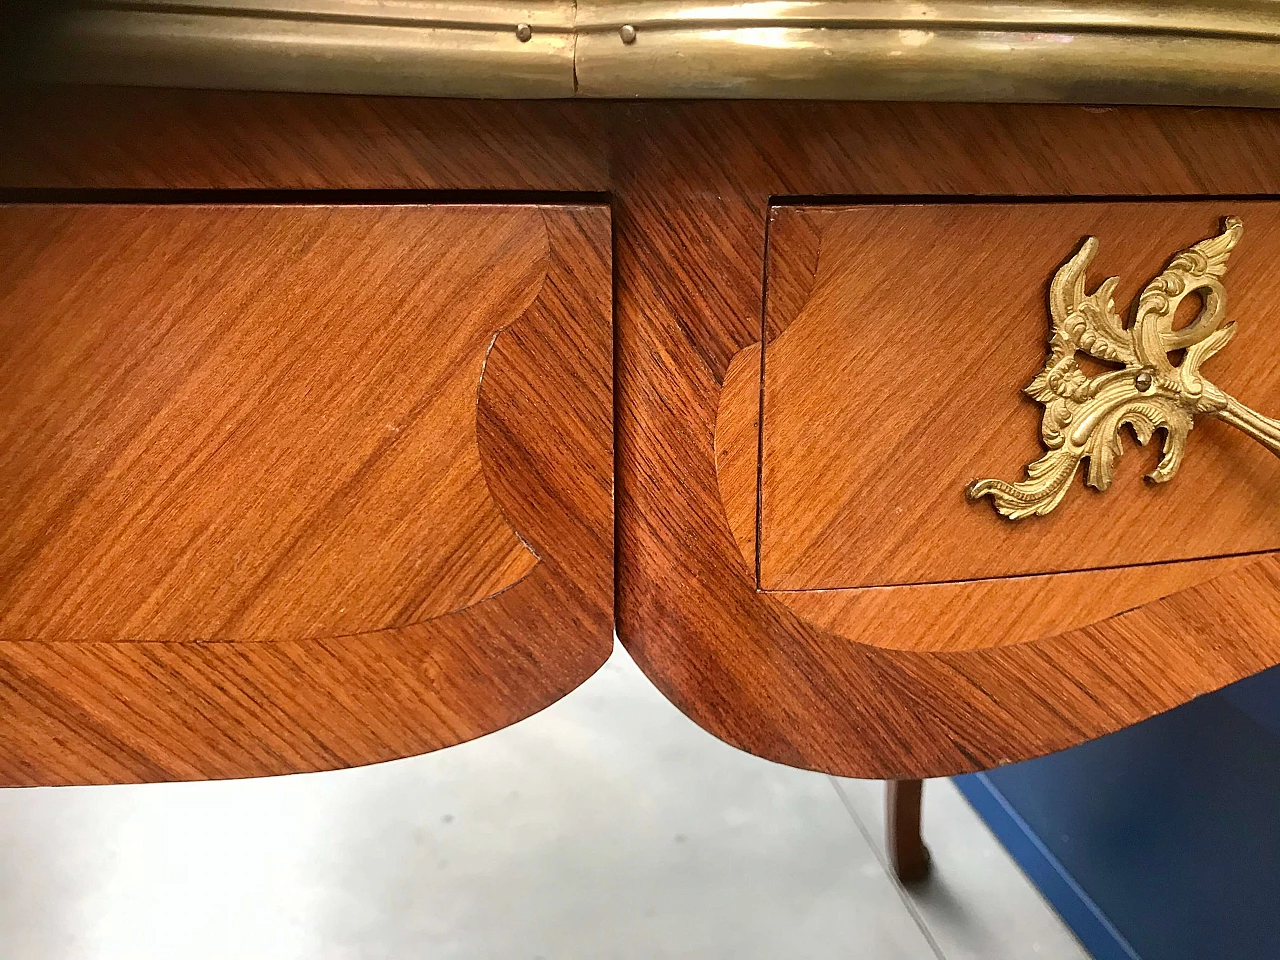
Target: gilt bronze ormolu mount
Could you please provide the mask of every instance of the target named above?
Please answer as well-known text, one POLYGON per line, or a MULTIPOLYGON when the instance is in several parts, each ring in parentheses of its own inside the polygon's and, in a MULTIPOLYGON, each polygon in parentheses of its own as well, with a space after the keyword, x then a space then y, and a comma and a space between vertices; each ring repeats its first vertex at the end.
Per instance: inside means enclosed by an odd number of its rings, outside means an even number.
POLYGON ((1149 282, 1140 295, 1133 324, 1126 328, 1113 303, 1113 293, 1119 278, 1108 278, 1092 294, 1085 293, 1086 273, 1098 247, 1097 238, 1087 238, 1078 252, 1056 273, 1048 293, 1052 328, 1046 365, 1024 391, 1045 407, 1040 432, 1048 453, 1026 467, 1027 480, 1011 483, 996 479, 976 480, 967 486, 970 500, 990 496, 998 513, 1012 520, 1049 513, 1063 500, 1082 460, 1089 460, 1085 482, 1099 492, 1110 488, 1116 459, 1123 451, 1120 429, 1127 422, 1142 445, 1160 428, 1165 432, 1161 461, 1146 479, 1159 483, 1170 481, 1178 470, 1196 415, 1216 417, 1237 427, 1280 457, 1280 422, 1259 414, 1232 398, 1200 374, 1202 364, 1227 345, 1235 331, 1235 323, 1224 324, 1225 296, 1223 281, 1229 255, 1244 232, 1240 219, 1227 216, 1221 233, 1176 254, 1161 274, 1149 282), (1174 317, 1182 299, 1197 292, 1204 302, 1193 322, 1174 330, 1174 317), (1089 377, 1079 366, 1077 352, 1124 368, 1089 377), (1182 361, 1175 365, 1169 354, 1184 349, 1182 361))

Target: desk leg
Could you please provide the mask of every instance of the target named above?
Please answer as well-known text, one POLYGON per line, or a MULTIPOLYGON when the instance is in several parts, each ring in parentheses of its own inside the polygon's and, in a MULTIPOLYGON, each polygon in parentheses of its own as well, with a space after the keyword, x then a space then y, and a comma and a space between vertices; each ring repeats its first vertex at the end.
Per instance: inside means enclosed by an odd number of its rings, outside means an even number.
POLYGON ((904 884, 921 881, 928 875, 930 866, 929 852, 923 842, 921 832, 922 780, 892 780, 886 782, 886 849, 890 865, 898 880, 904 884))

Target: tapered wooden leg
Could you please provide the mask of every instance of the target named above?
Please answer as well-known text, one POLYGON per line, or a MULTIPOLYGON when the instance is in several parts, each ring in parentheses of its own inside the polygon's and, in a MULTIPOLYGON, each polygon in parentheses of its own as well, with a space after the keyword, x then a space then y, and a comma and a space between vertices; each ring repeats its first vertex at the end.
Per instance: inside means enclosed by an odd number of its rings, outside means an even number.
POLYGON ((890 866, 901 883, 913 883, 923 880, 929 873, 930 857, 922 838, 921 829, 922 781, 917 780, 886 781, 886 848, 890 866))

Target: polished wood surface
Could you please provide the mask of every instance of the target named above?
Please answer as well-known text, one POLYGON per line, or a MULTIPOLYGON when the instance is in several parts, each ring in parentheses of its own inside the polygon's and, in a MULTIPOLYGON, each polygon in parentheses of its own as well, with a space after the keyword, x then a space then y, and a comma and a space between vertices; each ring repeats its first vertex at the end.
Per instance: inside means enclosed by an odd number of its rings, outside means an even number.
POLYGON ((478 602, 522 580, 538 563, 488 492, 476 438, 476 399, 493 339, 524 313, 546 279, 547 235, 536 207, 30 206, 0 208, 0 410, 0 485, 24 493, 0 506, 0 640, 272 640, 342 636, 413 624, 478 602))
POLYGON ((930 872, 930 856, 922 836, 922 812, 923 784, 920 779, 908 780, 890 780, 886 782, 885 803, 885 842, 890 868, 900 883, 909 884, 923 881, 930 872))
POLYGON ((435 190, 604 191, 609 187, 608 147, 601 135, 602 105, 549 101, 533 102, 463 101, 154 89, 54 87, 0 88, 0 183, 7 187, 145 189, 347 190, 356 189, 435 190))
MULTIPOLYGON (((770 318, 777 333, 765 353, 760 529, 760 585, 767 590, 802 590, 985 579, 1252 553, 1280 547, 1280 463, 1267 449, 1226 424, 1206 417, 1196 423, 1181 470, 1169 484, 1151 485, 1141 479, 1158 460, 1158 442, 1142 453, 1130 431, 1111 490, 1085 492, 1082 470, 1074 492, 1050 515, 1014 524, 964 496, 965 485, 979 476, 1024 479, 1024 465, 1040 457, 1040 407, 1021 391, 1042 368, 1049 329, 1046 283, 1087 235, 1099 238, 1087 290, 1114 276, 1120 278, 1114 300, 1122 315, 1175 252, 1216 233, 1224 214, 1240 215, 1246 236, 1233 253, 1226 276, 1227 318, 1237 322, 1235 339, 1205 372, 1222 388, 1262 410, 1280 412, 1280 352, 1272 348, 1280 320, 1280 203, 1215 203, 939 204, 782 209, 775 218, 806 217, 814 223, 821 249, 808 300, 793 320, 770 318)), ((783 237, 769 243, 776 262, 783 237)))
POLYGON ((13 495, 0 508, 0 647, 5 723, 0 782, 45 783, 240 776, 341 766, 421 752, 494 730, 547 704, 590 675, 611 649, 611 544, 608 212, 603 208, 470 205, 27 204, 0 209, 1 476, 13 495))
MULTIPOLYGON (((755 515, 750 482, 723 495, 717 468, 759 453, 716 442, 754 428, 749 403, 731 431, 718 424, 724 390, 758 390, 760 346, 778 336, 775 292, 802 310, 808 291, 770 284, 770 317, 765 317, 766 224, 779 199, 809 197, 905 199, 1267 196, 1280 194, 1280 115, 1261 111, 831 103, 462 104, 349 98, 155 92, 35 92, 5 111, 0 183, 11 188, 394 189, 610 191, 614 211, 617 339, 618 630, 630 653, 666 695, 699 724, 734 745, 782 762, 856 776, 914 778, 982 768, 1059 749, 1117 729, 1280 661, 1280 566, 1266 557, 1099 622, 1021 643, 956 650, 889 650, 810 622, 773 594, 758 592, 753 543, 741 544, 730 515, 755 515)), ((209 752, 256 737, 260 769, 282 770, 279 751, 319 766, 393 750, 368 744, 428 747, 465 738, 440 736, 438 718, 410 737, 430 695, 436 716, 471 731, 469 694, 492 690, 490 653, 506 665, 504 691, 564 692, 601 647, 569 629, 531 655, 516 604, 535 602, 549 553, 529 531, 560 504, 552 496, 508 516, 543 561, 516 587, 430 625, 457 623, 448 643, 407 627, 394 653, 323 641, 258 644, 8 644, 0 647, 7 688, 4 756, 33 756, 89 779, 167 777, 208 762, 209 752), (218 718, 192 733, 118 677, 144 674, 185 691, 212 675, 227 689, 218 718), (312 724, 346 744, 321 761, 297 744, 312 724), (88 729, 95 739, 72 756, 49 745, 88 729), (278 680, 267 697, 250 692, 267 657, 278 680), (391 662, 376 689, 354 680, 391 662), (177 743, 165 756, 132 744, 177 743), (272 698, 308 709, 273 714, 272 698), (411 705, 383 691, 402 682, 411 705), (82 678, 72 697, 63 677, 82 678)), ((532 337, 541 377, 577 354, 532 337)), ((577 272, 583 252, 552 241, 552 270, 577 272)), ((547 622, 601 625, 603 620, 550 605, 547 622)), ((803 265, 817 256, 816 236, 785 247, 803 265)), ((602 508, 601 487, 591 486, 580 516, 602 508)), ((587 553, 609 545, 606 537, 573 539, 587 553)), ((581 289, 564 273, 544 290, 581 289)), ((507 499, 490 476, 494 499, 515 511, 522 503, 507 499)), ((565 451, 520 438, 552 459, 565 451)))
MULTIPOLYGON (((956 604, 935 649, 888 649, 912 635, 912 620, 945 625, 947 602, 893 604, 893 617, 873 619, 874 608, 819 626, 791 608, 781 594, 759 591, 750 542, 751 494, 751 395, 759 380, 759 342, 771 343, 800 317, 810 295, 798 281, 780 286, 791 306, 779 316, 764 312, 766 244, 772 257, 778 236, 765 236, 771 205, 790 195, 935 200, 946 196, 1043 197, 1262 195, 1280 193, 1280 175, 1268 159, 1280 146, 1280 114, 1210 111, 784 104, 640 105, 629 110, 627 150, 615 158, 619 433, 619 635, 645 671, 687 714, 728 742, 781 762, 856 776, 905 779, 979 769, 1063 748, 1139 720, 1280 661, 1280 563, 1256 557, 1156 600, 1146 584, 1130 606, 1100 606, 1097 623, 1051 625, 1052 614, 975 622, 956 604), (1010 620, 1041 636, 999 646, 1010 620), (716 423, 731 394, 730 422, 716 423)), ((1040 312, 1023 362, 1012 371, 1011 396, 1038 369, 1048 323, 1040 312)), ((1047 261, 1030 294, 1040 310, 1046 282, 1085 229, 1047 261)), ((1119 240, 1102 246, 1120 258, 1150 256, 1157 267, 1175 248, 1135 250, 1119 240)), ((1029 434, 1000 451, 1019 466, 1036 451, 1033 409, 1029 434)), ((816 263, 817 242, 802 238, 782 251, 801 267, 816 263)), ((1037 583, 1019 579, 1017 596, 991 599, 1018 609, 1037 601, 1037 583)), ((929 257, 898 253, 897 268, 907 273, 929 257)), ((923 311, 934 292, 922 283, 911 290, 923 311)))
MULTIPOLYGON (((1220 422, 1206 420, 1195 432, 1182 474, 1163 488, 1141 482, 1154 454, 1129 452, 1108 494, 1081 491, 1050 516, 1015 525, 963 497, 965 483, 983 472, 1015 478, 1039 451, 1039 409, 1020 389, 1041 366, 1048 322, 1044 290, 1061 251, 1073 252, 1085 234, 1102 241, 1093 284, 1119 274, 1118 304, 1125 304, 1174 251, 1216 230, 1219 203, 950 204, 775 208, 769 222, 766 322, 774 335, 765 356, 762 398, 759 349, 741 350, 726 374, 716 425, 717 478, 728 520, 748 565, 759 563, 760 587, 810 624, 860 643, 901 650, 962 651, 1042 639, 1106 619, 1255 561, 1280 535, 1274 492, 1280 467, 1265 449, 1220 422), (766 429, 758 435, 762 400, 766 429)), ((1272 293, 1280 251, 1276 204, 1230 203, 1245 213, 1254 257, 1237 256, 1228 273, 1228 312, 1240 321, 1237 339, 1210 372, 1229 389, 1280 410, 1280 356, 1269 349, 1270 332, 1280 320, 1272 293)))
POLYGON ((772 591, 768 594, 808 623, 852 641, 889 649, 917 651, 961 651, 1008 646, 1048 638, 1107 619, 1259 561, 1257 555, 1124 568, 946 583, 824 590, 772 591))

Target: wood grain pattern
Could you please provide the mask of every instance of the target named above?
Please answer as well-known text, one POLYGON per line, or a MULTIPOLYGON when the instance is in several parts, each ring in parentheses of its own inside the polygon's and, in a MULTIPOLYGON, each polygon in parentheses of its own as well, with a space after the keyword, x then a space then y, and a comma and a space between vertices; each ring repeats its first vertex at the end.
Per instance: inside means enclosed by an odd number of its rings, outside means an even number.
POLYGON ((883 648, 918 651, 963 651, 1005 646, 1043 639, 1098 622, 1259 561, 1255 555, 1157 564, 1145 566, 947 583, 817 590, 769 591, 770 595, 813 626, 857 642, 883 648))
POLYGON ((600 134, 604 105, 577 103, 422 99, 51 86, 6 89, 0 107, 0 184, 38 188, 343 190, 356 189, 600 191, 609 187, 608 145, 600 134))
MULTIPOLYGON (((1206 203, 781 207, 770 215, 764 437, 757 436, 760 405, 759 348, 741 350, 726 374, 716 425, 716 472, 728 520, 748 565, 756 564, 755 534, 761 526, 760 587, 812 625, 866 645, 912 651, 963 651, 1039 640, 1100 621, 1256 561, 1252 556, 1170 563, 1158 561, 1262 549, 1274 544, 1272 474, 1280 472, 1269 452, 1223 426, 1196 432, 1198 464, 1163 490, 1140 483, 1152 457, 1131 452, 1123 461, 1127 485, 1104 496, 1084 492, 1045 520, 1013 525, 963 498, 963 486, 983 462, 996 461, 1013 478, 1037 448, 1039 411, 1019 389, 1040 366, 1046 322, 1043 278, 1021 269, 1023 259, 1051 246, 1062 223, 1064 249, 1111 221, 1152 245, 1172 227, 1201 223, 1210 234, 1218 221, 1206 203), (987 328, 1011 317, 1010 329, 993 338, 987 328), (1028 368, 1020 374, 1004 367, 1010 353, 1028 368), (1024 454, 1010 440, 1018 435, 1029 442, 1024 454)), ((1254 329, 1238 364, 1224 357, 1218 365, 1235 390, 1280 401, 1275 355, 1268 348, 1273 327, 1274 204, 1239 204, 1249 215, 1258 256, 1232 264, 1230 311, 1254 329)), ((1160 268, 1162 257, 1137 258, 1131 250, 1100 263, 1097 279, 1116 273, 1127 279, 1118 303, 1160 268)), ((1193 240, 1169 238, 1169 253, 1193 240)), ((1123 234, 1110 246, 1135 246, 1123 234)))
POLYGON ((29 206, 4 209, 2 477, 23 495, 4 504, 0 687, 5 723, 0 783, 65 783, 259 775, 366 763, 433 749, 505 726, 563 695, 601 664, 611 646, 611 499, 607 210, 599 207, 463 206, 29 206))
MULTIPOLYGON (((747 347, 734 356, 724 376, 715 425, 715 450, 717 479, 727 522, 747 562, 754 568, 757 562, 760 448, 761 360, 759 347, 747 347)), ((769 217, 769 243, 766 237, 768 294, 763 324, 774 338, 791 322, 808 301, 817 272, 821 236, 816 228, 817 218, 795 214, 790 208, 773 208, 769 217)))
POLYGON ((754 568, 757 554, 759 470, 759 418, 761 379, 759 346, 745 349, 735 356, 725 375, 721 402, 717 414, 714 439, 717 482, 726 520, 747 563, 754 568))
MULTIPOLYGON (((771 198, 804 195, 856 197, 1128 197, 1280 194, 1280 115, 1261 111, 831 103, 468 104, 172 92, 56 91, 14 100, 4 120, 0 183, 12 187, 377 188, 610 190, 616 236, 619 635, 642 668, 682 710, 718 737, 773 760, 857 776, 910 778, 977 769, 1062 748, 1131 723, 1280 661, 1280 566, 1269 557, 1089 626, 1015 645, 953 652, 884 649, 808 623, 773 595, 763 594, 732 530, 716 473, 716 423, 729 366, 747 371, 762 339, 766 226, 771 198)), ((516 586, 467 610, 373 639, 245 644, 7 644, 0 647, 6 774, 10 780, 145 778, 206 774, 214 766, 263 771, 328 766, 453 742, 519 710, 494 702, 519 695, 524 706, 568 689, 603 648, 568 628, 537 648, 521 628, 531 622, 604 628, 596 599, 609 589, 582 566, 556 581, 536 524, 553 499, 521 510, 490 477, 490 488, 544 562, 516 586), (145 693, 169 689, 201 706, 190 711, 145 693)), ((529 448, 563 467, 564 448, 541 438, 536 417, 506 451, 529 448)), ((523 341, 540 375, 562 362, 547 338, 523 341)), ((576 507, 584 517, 607 501, 604 484, 576 507)), ((504 439, 481 418, 480 447, 504 439)), ((542 310, 555 284, 546 284, 530 312, 542 310)), ((563 269, 553 229, 551 269, 563 269)), ((605 539, 572 541, 588 553, 605 539)))
MULTIPOLYGON (((776 590, 767 592, 812 626, 869 646, 911 651, 961 651, 1008 645, 1046 638, 1111 617, 1256 561, 1256 555, 1075 572, 954 582, 837 589, 776 590)), ((756 553, 758 471, 759 347, 751 347, 737 354, 726 375, 715 436, 717 476, 727 519, 746 563, 754 568, 756 553)))
MULTIPOLYGON (((1266 556, 1117 616, 1019 643, 964 650, 900 650, 861 641, 875 633, 907 634, 872 619, 853 638, 803 620, 778 594, 758 592, 754 568, 729 522, 751 495, 716 476, 716 465, 743 461, 724 445, 734 431, 749 433, 750 377, 760 341, 779 334, 764 316, 763 264, 770 197, 794 195, 1043 196, 1270 194, 1280 190, 1280 178, 1266 160, 1280 144, 1280 115, 1223 111, 785 104, 631 106, 621 126, 631 135, 615 170, 617 249, 620 636, 645 671, 688 715, 725 740, 777 761, 856 776, 905 779, 977 769, 1053 751, 1137 721, 1280 660, 1280 565, 1266 556), (723 388, 747 405, 715 440, 723 388)), ((1015 386, 1038 366, 1046 322, 1036 335, 1015 386)), ((916 601, 898 608, 908 618, 916 601)))
POLYGON ((24 493, 0 506, 0 640, 269 640, 341 636, 411 624, 471 605, 517 582, 538 563, 489 494, 476 441, 476 402, 491 344, 533 302, 546 275, 547 237, 537 208, 389 207, 101 206, 32 205, 0 209, 0 411, 0 485, 24 493))
POLYGON ((1048 330, 1047 282, 1088 234, 1100 240, 1088 288, 1117 275, 1116 305, 1123 313, 1175 252, 1216 233, 1224 214, 1240 212, 1247 236, 1233 254, 1226 277, 1228 319, 1237 321, 1237 337, 1206 372, 1220 387, 1262 410, 1280 411, 1280 353, 1272 349, 1280 318, 1280 203, 941 204, 786 209, 776 216, 809 218, 821 236, 821 252, 809 299, 789 326, 780 319, 765 355, 760 568, 763 589, 794 590, 955 581, 1240 554, 1280 548, 1280 462, 1264 447, 1218 420, 1198 419, 1182 469, 1171 483, 1153 486, 1141 480, 1158 458, 1158 443, 1141 452, 1130 434, 1112 488, 1104 494, 1085 490, 1082 470, 1075 489, 1051 515, 1013 524, 963 497, 965 485, 980 475, 1022 480, 1025 465, 1040 456, 1040 407, 1021 391, 1042 366, 1048 330))

